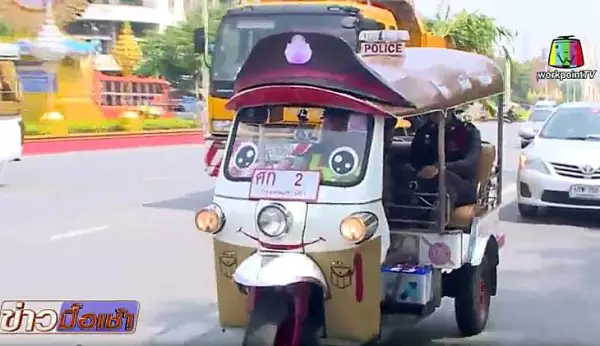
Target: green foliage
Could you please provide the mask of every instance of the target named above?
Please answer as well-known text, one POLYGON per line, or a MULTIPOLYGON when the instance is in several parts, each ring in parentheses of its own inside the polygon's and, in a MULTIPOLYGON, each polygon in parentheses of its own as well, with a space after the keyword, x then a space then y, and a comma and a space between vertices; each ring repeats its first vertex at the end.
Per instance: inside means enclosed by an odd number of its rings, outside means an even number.
POLYGON ((0 21, 0 36, 9 36, 12 34, 11 30, 7 24, 5 23, 1 23, 0 21))
POLYGON ((426 28, 435 35, 443 37, 448 41, 454 45, 456 49, 473 52, 489 56, 493 56, 497 47, 503 40, 508 41, 514 39, 516 33, 504 27, 497 24, 494 18, 475 12, 468 12, 464 10, 454 15, 450 16, 450 9, 448 6, 443 15, 439 13, 433 18, 424 20, 426 28))
MULTIPOLYGON (((160 76, 165 78, 176 87, 189 90, 193 88, 193 82, 191 77, 195 77, 199 72, 203 64, 203 58, 194 53, 193 34, 195 29, 204 25, 202 9, 198 9, 189 15, 187 20, 175 26, 169 27, 162 33, 154 32, 148 32, 141 46, 144 58, 135 73, 146 76, 160 76)), ((214 42, 218 26, 228 7, 224 6, 219 6, 209 10, 209 21, 207 31, 207 38, 210 43, 214 42)))
MULTIPOLYGON (((70 122, 68 125, 68 130, 70 134, 85 134, 115 132, 121 132, 125 131, 124 126, 117 120, 107 120, 100 123, 78 122, 70 122)), ((190 129, 197 128, 196 121, 192 119, 170 118, 163 118, 159 119, 144 119, 142 129, 145 131, 155 131, 181 129, 190 129)), ((43 127, 36 123, 25 123, 25 136, 34 136, 47 135, 43 127)))

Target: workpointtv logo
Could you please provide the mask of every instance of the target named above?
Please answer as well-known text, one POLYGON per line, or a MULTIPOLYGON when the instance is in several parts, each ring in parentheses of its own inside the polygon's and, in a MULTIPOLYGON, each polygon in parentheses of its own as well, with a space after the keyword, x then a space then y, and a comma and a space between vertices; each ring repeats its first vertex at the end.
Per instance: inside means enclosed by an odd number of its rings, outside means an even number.
POLYGON ((573 80, 594 79, 598 70, 592 69, 583 69, 585 62, 581 41, 574 36, 560 36, 552 40, 549 52, 547 65, 549 69, 537 72, 537 80, 573 80))

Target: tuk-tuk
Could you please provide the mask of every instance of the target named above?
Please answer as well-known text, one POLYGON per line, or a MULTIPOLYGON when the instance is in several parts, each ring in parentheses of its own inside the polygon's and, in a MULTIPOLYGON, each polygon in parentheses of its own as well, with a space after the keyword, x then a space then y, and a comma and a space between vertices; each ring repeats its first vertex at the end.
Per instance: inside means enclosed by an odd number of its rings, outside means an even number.
POLYGON ((284 345, 363 344, 379 340, 383 328, 395 327, 399 315, 429 316, 441 305, 442 297, 454 297, 456 321, 463 335, 478 335, 486 326, 492 297, 497 293, 497 268, 504 237, 498 230, 501 198, 502 116, 499 116, 498 147, 484 142, 477 172, 477 203, 449 210, 445 183, 444 116, 440 121, 438 134, 439 170, 438 193, 433 197, 414 188, 412 202, 402 205, 384 197, 401 191, 387 191, 385 180, 397 177, 394 166, 412 150, 409 142, 390 140, 387 129, 394 129, 396 121, 433 111, 449 114, 453 109, 483 98, 496 97, 502 113, 503 76, 490 58, 462 51, 432 48, 406 48, 407 33, 386 30, 360 33, 363 47, 358 55, 340 38, 318 33, 285 33, 266 37, 257 44, 239 73, 228 107, 237 113, 227 142, 225 158, 216 183, 213 202, 195 214, 196 228, 213 236, 220 325, 225 329, 244 329, 243 345, 284 345), (297 123, 283 122, 280 115, 284 107, 313 107, 324 109, 319 126, 299 116, 297 123), (429 219, 410 217, 410 210, 422 216, 421 211, 428 210, 429 219))

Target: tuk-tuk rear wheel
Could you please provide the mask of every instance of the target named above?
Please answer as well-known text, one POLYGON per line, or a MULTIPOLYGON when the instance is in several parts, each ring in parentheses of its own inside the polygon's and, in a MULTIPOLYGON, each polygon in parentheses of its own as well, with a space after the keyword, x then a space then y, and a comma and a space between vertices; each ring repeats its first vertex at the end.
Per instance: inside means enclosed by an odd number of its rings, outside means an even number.
POLYGON ((479 266, 473 266, 466 264, 461 270, 463 286, 458 291, 455 298, 455 316, 458 327, 463 336, 472 336, 481 333, 485 328, 487 324, 491 302, 491 296, 492 284, 490 281, 491 269, 485 256, 479 266))

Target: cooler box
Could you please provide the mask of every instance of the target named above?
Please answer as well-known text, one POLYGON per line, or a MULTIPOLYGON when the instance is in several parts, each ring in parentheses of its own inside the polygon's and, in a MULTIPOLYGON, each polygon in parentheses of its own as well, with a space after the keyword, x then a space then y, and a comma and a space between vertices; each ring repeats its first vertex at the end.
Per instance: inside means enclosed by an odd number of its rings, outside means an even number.
POLYGON ((382 266, 382 277, 383 299, 400 303, 424 305, 431 301, 433 297, 431 288, 432 282, 432 276, 433 272, 431 267, 410 267, 397 265, 399 266, 382 266))

